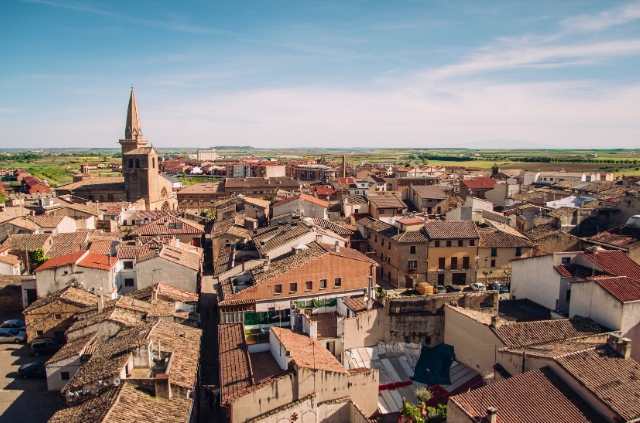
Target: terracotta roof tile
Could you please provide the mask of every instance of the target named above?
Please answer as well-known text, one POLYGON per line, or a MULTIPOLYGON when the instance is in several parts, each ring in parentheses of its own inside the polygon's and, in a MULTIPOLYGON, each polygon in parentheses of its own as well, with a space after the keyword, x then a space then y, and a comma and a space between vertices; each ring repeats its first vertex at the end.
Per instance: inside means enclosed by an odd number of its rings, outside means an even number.
POLYGON ((52 258, 51 258, 46 261, 33 271, 36 272, 57 268, 63 266, 71 265, 77 262, 83 255, 89 253, 86 251, 81 251, 52 258))
POLYGON ((227 404, 229 400, 247 389, 254 384, 249 355, 245 339, 244 328, 242 323, 228 323, 218 325, 219 362, 220 368, 221 392, 221 404, 227 404))
POLYGON ((270 329, 280 341, 285 349, 290 353, 291 360, 298 366, 313 369, 345 374, 348 373, 338 360, 321 344, 316 340, 308 337, 304 335, 293 332, 291 330, 274 326, 271 326, 270 329))
POLYGON ((465 180, 461 180, 460 183, 465 185, 469 188, 474 189, 490 189, 494 188, 496 181, 490 178, 486 177, 478 177, 480 178, 465 180))
POLYGON ((600 250, 596 254, 586 251, 581 253, 583 257, 593 262, 605 271, 618 276, 626 276, 640 281, 640 265, 629 258, 624 252, 616 250, 600 250))
POLYGON ((72 233, 64 233, 53 236, 52 241, 52 246, 46 255, 51 258, 74 253, 85 250, 88 237, 88 234, 83 232, 76 232, 72 233))
POLYGON ((395 195, 377 195, 373 196, 367 196, 370 205, 374 206, 379 209, 393 208, 406 209, 407 205, 400 199, 395 195))
POLYGON ((430 220, 425 223, 425 229, 430 239, 478 239, 480 235, 474 222, 472 221, 450 221, 430 220))
POLYGON ((76 264, 81 267, 98 269, 105 270, 111 270, 115 266, 117 262, 117 258, 93 253, 90 252, 76 264))
POLYGON ((316 197, 311 196, 304 194, 298 194, 300 195, 293 196, 287 199, 279 201, 272 206, 273 209, 290 202, 300 200, 310 202, 325 208, 328 208, 328 202, 327 202, 316 197))
POLYGON ((420 197, 428 199, 447 199, 449 196, 442 187, 434 185, 422 185, 420 186, 413 186, 413 189, 420 197))
POLYGON ((161 217, 153 222, 142 226, 131 231, 130 235, 134 236, 147 235, 166 235, 189 234, 203 234, 204 230, 203 226, 191 221, 170 215, 161 217))
POLYGON ((58 226, 66 216, 48 215, 39 215, 37 216, 29 216, 28 219, 34 222, 39 226, 43 228, 54 228, 58 226))
POLYGON ((626 277, 601 277, 594 277, 595 282, 617 299, 622 302, 640 301, 640 281, 626 277))
POLYGON ((313 218, 312 220, 314 224, 324 229, 330 230, 335 233, 339 235, 344 235, 348 236, 353 234, 355 231, 334 223, 329 220, 321 218, 313 218))
POLYGON ((584 386, 617 413, 626 421, 634 421, 640 418, 640 364, 632 359, 624 359, 608 345, 601 345, 595 348, 555 358, 557 362, 584 386))
POLYGON ((367 204, 368 202, 366 198, 364 196, 360 195, 349 195, 342 198, 346 201, 347 204, 367 204))
POLYGON ((537 423, 541 422, 552 423, 605 423, 606 421, 548 367, 543 367, 472 391, 451 397, 450 401, 459 406, 465 413, 478 421, 483 421, 487 408, 492 407, 497 409, 498 423, 537 423))
POLYGON ((13 250, 25 250, 32 251, 40 249, 48 250, 49 245, 52 243, 52 235, 47 233, 42 234, 17 234, 11 235, 3 242, 2 246, 4 247, 8 246, 13 250))
POLYGON ((97 338, 97 333, 93 333, 74 340, 67 343, 50 358, 50 359, 45 363, 49 365, 74 356, 78 356, 82 355, 87 346, 91 344, 97 338))
POLYGON ((482 228, 478 230, 480 236, 479 245, 480 247, 491 248, 500 248, 533 247, 533 242, 526 238, 527 237, 513 235, 494 228, 482 228))
POLYGON ((509 347, 520 347, 580 338, 608 332, 608 329, 602 327, 589 318, 576 318, 514 323, 500 325, 495 331, 499 338, 509 347))
POLYGON ((597 234, 589 238, 587 240, 619 248, 628 249, 626 250, 637 248, 640 244, 640 229, 624 225, 622 225, 597 234))
POLYGON ((98 296, 79 288, 69 286, 38 299, 27 307, 23 312, 27 314, 39 308, 58 300, 81 307, 96 307, 98 296))

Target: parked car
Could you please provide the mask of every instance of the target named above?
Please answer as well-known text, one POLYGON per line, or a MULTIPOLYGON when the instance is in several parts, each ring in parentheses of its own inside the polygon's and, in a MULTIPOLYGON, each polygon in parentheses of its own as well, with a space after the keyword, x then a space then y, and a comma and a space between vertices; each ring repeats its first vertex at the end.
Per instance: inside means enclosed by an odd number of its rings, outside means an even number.
POLYGON ((8 320, 4 322, 0 325, 0 329, 20 329, 24 330, 26 329, 25 322, 21 320, 17 320, 15 319, 13 320, 8 320))
POLYGON ((470 285, 471 289, 474 291, 486 291, 486 288, 484 284, 482 283, 477 282, 470 285))
POLYGON ((445 286, 441 285, 437 285, 436 288, 436 289, 438 292, 439 293, 445 293, 447 292, 445 286))
POLYGON ((46 377, 46 367, 44 363, 27 363, 29 364, 24 364, 20 366, 17 372, 19 376, 24 378, 33 377, 46 377))
POLYGON ((458 285, 448 285, 445 287, 446 291, 447 292, 452 293, 457 292, 461 292, 462 288, 458 285))
POLYGON ((55 341, 50 339, 35 339, 31 344, 30 350, 32 355, 37 356, 47 354, 52 354, 56 352, 60 349, 62 345, 55 341))
POLYGON ((492 289, 497 291, 500 293, 504 293, 508 292, 508 290, 507 286, 496 281, 496 282, 489 284, 489 289, 492 289))
POLYGON ((25 342, 26 338, 26 332, 15 329, 8 329, 0 331, 0 343, 18 343, 25 342))

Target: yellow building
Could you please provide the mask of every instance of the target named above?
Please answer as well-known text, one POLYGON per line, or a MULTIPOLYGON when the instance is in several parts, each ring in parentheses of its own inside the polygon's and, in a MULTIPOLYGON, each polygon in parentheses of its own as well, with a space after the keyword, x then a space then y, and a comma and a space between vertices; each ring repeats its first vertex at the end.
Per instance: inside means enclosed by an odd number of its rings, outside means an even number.
POLYGON ((479 240, 479 234, 474 221, 448 221, 432 220, 426 222, 424 226, 429 239, 427 246, 427 281, 435 285, 468 285, 476 282, 476 271, 479 240))
POLYGON ((492 227, 490 228, 480 228, 479 233, 480 237, 478 255, 478 279, 482 282, 498 281, 502 283, 510 282, 510 278, 511 260, 519 258, 532 257, 534 243, 514 230, 509 232, 502 231, 492 227))

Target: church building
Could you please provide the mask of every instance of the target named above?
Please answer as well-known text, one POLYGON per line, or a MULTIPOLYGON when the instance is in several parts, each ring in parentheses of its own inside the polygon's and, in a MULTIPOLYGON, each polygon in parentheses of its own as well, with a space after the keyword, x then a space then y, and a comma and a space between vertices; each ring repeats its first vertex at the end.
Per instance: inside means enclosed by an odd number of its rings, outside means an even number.
POLYGON ((74 176, 74 182, 58 187, 56 191, 58 195, 70 194, 94 201, 125 201, 133 203, 144 199, 145 210, 174 210, 177 205, 177 200, 173 198, 171 182, 159 173, 157 151, 151 146, 147 147, 148 141, 142 139, 142 131, 135 94, 132 88, 128 107, 124 138, 119 140, 122 150, 122 169, 123 177, 98 177, 85 173, 74 176))

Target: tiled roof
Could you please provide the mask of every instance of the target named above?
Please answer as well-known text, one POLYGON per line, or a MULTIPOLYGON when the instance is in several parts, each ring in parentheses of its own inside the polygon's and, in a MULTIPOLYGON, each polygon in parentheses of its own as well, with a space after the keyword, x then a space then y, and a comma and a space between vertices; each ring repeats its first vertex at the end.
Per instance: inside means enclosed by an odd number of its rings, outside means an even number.
POLYGON ((38 299, 27 307, 24 311, 25 315, 29 313, 53 302, 58 300, 75 305, 79 307, 96 307, 98 296, 79 288, 69 286, 57 291, 56 291, 38 299))
POLYGON ((229 400, 245 390, 254 384, 250 361, 242 323, 228 323, 218 325, 219 362, 220 368, 221 390, 221 403, 226 404, 229 400))
POLYGON ((97 333, 93 333, 74 340, 67 343, 50 358, 45 364, 50 364, 55 363, 68 358, 81 355, 87 346, 93 342, 97 336, 97 333))
POLYGON ((582 256, 593 262, 601 268, 613 275, 622 276, 626 276, 640 281, 640 265, 629 258, 624 252, 617 250, 600 250, 595 254, 588 251, 582 252, 582 256))
POLYGON ((448 195, 442 187, 433 185, 423 185, 419 186, 413 186, 413 189, 420 197, 428 199, 444 199, 448 198, 448 195))
POLYGON ((640 229, 624 225, 621 225, 588 238, 588 241, 591 241, 608 245, 619 248, 627 249, 633 249, 640 246, 640 229))
POLYGON ((95 351, 87 362, 79 368, 77 372, 62 390, 63 395, 70 391, 74 391, 98 380, 112 378, 118 376, 129 359, 128 353, 134 349, 149 344, 148 336, 154 324, 144 324, 136 327, 124 329, 119 332, 114 336, 104 341, 96 343, 95 351))
POLYGON ((34 270, 34 272, 37 272, 45 270, 54 269, 63 266, 71 265, 75 263, 85 254, 90 254, 86 251, 81 251, 52 258, 51 258, 46 261, 34 270))
POLYGON ((199 183, 189 186, 182 188, 179 192, 179 194, 210 194, 214 193, 223 192, 224 184, 219 182, 209 182, 207 183, 199 183))
POLYGON ((147 301, 151 299, 156 288, 158 289, 157 296, 159 298, 172 301, 179 301, 184 303, 193 302, 197 302, 199 298, 198 294, 186 291, 161 283, 157 283, 146 288, 132 291, 130 293, 124 294, 139 300, 147 301))
POLYGON ((102 240, 97 240, 93 241, 89 247, 89 251, 92 253, 102 255, 109 255, 111 252, 111 246, 113 242, 112 240, 100 239, 102 240))
POLYGON ((595 348, 597 346, 602 345, 599 343, 591 343, 571 341, 562 341, 560 342, 555 342, 521 348, 513 348, 501 349, 501 351, 505 351, 520 355, 524 353, 529 357, 554 358, 595 348))
POLYGON ((291 331, 291 330, 274 326, 271 326, 270 329, 280 341, 287 352, 290 352, 291 360, 298 366, 313 369, 346 374, 348 373, 343 366, 331 353, 331 352, 316 340, 300 334, 291 331))
POLYGON ((89 252, 86 256, 77 263, 77 266, 105 270, 111 270, 115 266, 117 262, 117 258, 93 253, 89 252))
POLYGON ((300 195, 293 196, 289 198, 285 199, 273 204, 272 208, 274 209, 282 205, 286 204, 290 202, 301 200, 302 201, 307 201, 325 208, 327 208, 329 203, 316 197, 311 196, 304 194, 298 194, 300 195))
POLYGON ((274 249, 287 244, 292 241, 301 237, 311 232, 311 228, 305 224, 299 223, 296 225, 287 225, 273 226, 269 232, 263 232, 253 236, 254 241, 256 248, 261 254, 265 254, 274 249))
POLYGON ((479 234, 475 224, 473 221, 450 221, 430 220, 425 223, 425 229, 430 239, 479 239, 479 234))
POLYGON ((143 256, 142 255, 137 258, 138 262, 142 262, 156 257, 160 257, 164 259, 191 269, 197 271, 201 269, 201 257, 200 255, 186 250, 182 248, 166 244, 163 244, 161 249, 159 252, 151 251, 147 254, 143 256))
POLYGON ((236 217, 235 216, 230 218, 214 222, 211 232, 211 238, 216 238, 222 235, 229 233, 234 232, 234 236, 236 235, 240 236, 244 238, 250 238, 251 236, 247 229, 236 225, 238 224, 236 217))
POLYGON ((479 245, 480 247, 491 248, 504 248, 527 247, 533 247, 533 243, 527 238, 506 233, 494 228, 482 228, 478 230, 480 236, 479 245))
POLYGON ((289 253, 270 263, 269 270, 265 271, 263 266, 261 267, 250 269, 257 284, 274 278, 313 261, 327 254, 327 250, 315 242, 312 242, 307 245, 308 248, 297 251, 297 253, 289 253))
POLYGON ((479 177, 479 178, 467 180, 461 180, 460 183, 465 185, 469 188, 474 189, 492 189, 495 185, 496 181, 490 178, 486 177, 479 177))
MULTIPOLYGON (((354 312, 357 313, 364 312, 368 311, 366 303, 363 296, 359 296, 355 297, 345 297, 344 300, 345 305, 354 312)), ((372 303, 372 309, 383 308, 383 305, 377 301, 374 300, 372 303)))
POLYGON ((590 336, 607 332, 607 330, 588 318, 580 318, 577 317, 569 319, 547 320, 543 321, 525 322, 506 324, 501 325, 494 331, 507 347, 521 347, 573 339, 590 336))
POLYGON ((10 224, 32 231, 36 231, 40 229, 41 229, 36 223, 32 221, 22 217, 18 217, 2 223, 6 223, 10 224))
POLYGON ((491 315, 490 313, 472 309, 462 307, 454 306, 447 304, 445 307, 456 312, 468 317, 481 324, 487 326, 491 325, 491 315))
POLYGON ((634 421, 640 418, 640 364, 632 359, 624 359, 608 345, 601 345, 592 349, 562 356, 555 359, 557 363, 567 371, 584 386, 618 414, 626 421, 634 421))
POLYGON ((595 282, 617 299, 622 302, 640 301, 640 281, 626 277, 601 277, 594 277, 595 282))
POLYGON ((154 306, 148 302, 137 300, 128 296, 123 296, 115 300, 106 302, 102 310, 94 310, 76 315, 77 320, 69 327, 68 331, 72 332, 102 323, 107 321, 115 323, 122 327, 131 327, 143 325, 143 315, 151 312, 154 306))
POLYGON ((85 249, 88 237, 88 234, 83 232, 74 232, 72 233, 63 233, 53 236, 53 242, 51 248, 47 253, 47 257, 51 258, 74 253, 85 249))
POLYGON ((384 236, 392 239, 398 242, 414 242, 419 243, 428 241, 426 232, 423 227, 418 231, 409 231, 403 232, 397 227, 371 217, 365 217, 358 220, 357 224, 366 227, 368 230, 376 232, 384 236))
POLYGON ((57 411, 48 423, 85 423, 89 422, 112 423, 131 423, 146 422, 153 423, 176 422, 185 422, 189 421, 193 404, 193 399, 175 397, 170 400, 160 398, 151 395, 131 382, 125 381, 120 386, 108 388, 97 396, 76 402, 70 406, 57 411))
POLYGON ((360 195, 348 195, 350 196, 343 197, 347 204, 367 204, 367 200, 364 196, 360 195))
POLYGON ((353 234, 355 231, 334 223, 329 220, 321 218, 313 218, 312 220, 314 224, 324 229, 330 230, 335 233, 340 235, 344 235, 348 236, 353 234))
POLYGON ((2 245, 4 247, 9 246, 13 250, 25 250, 32 251, 45 248, 50 241, 51 243, 51 234, 45 233, 43 234, 14 234, 9 236, 2 245))
POLYGON ((379 209, 391 208, 395 208, 406 209, 407 205, 400 199, 395 195, 376 195, 374 196, 368 196, 369 204, 374 206, 379 209))
POLYGON ((150 253, 150 248, 149 244, 141 245, 119 244, 116 248, 117 254, 118 259, 134 259, 146 255, 150 253))
POLYGON ((159 341, 162 350, 172 352, 172 364, 170 370, 170 379, 172 384, 188 389, 194 389, 198 368, 199 356, 202 333, 201 329, 188 326, 163 320, 159 320, 154 326, 150 333, 149 338, 157 346, 159 341))
POLYGON ((11 265, 16 265, 22 262, 21 261, 17 256, 10 254, 6 254, 8 255, 0 255, 0 262, 3 263, 11 265))
POLYGON ((74 182, 56 187, 56 191, 74 191, 78 190, 83 191, 107 190, 120 191, 125 191, 124 177, 92 177, 78 182, 74 182))
POLYGON ((185 234, 204 234, 204 227, 194 222, 176 217, 171 215, 166 215, 153 222, 135 229, 129 234, 133 236, 146 235, 162 235, 185 234))
POLYGON ((288 177, 250 177, 246 178, 227 178, 225 181, 225 192, 235 188, 270 187, 287 190, 297 189, 301 186, 298 182, 288 177))
POLYGON ((483 421, 487 408, 492 407, 497 409, 497 421, 501 423, 603 423, 607 422, 600 415, 548 367, 543 367, 484 387, 451 397, 450 401, 456 404, 469 416, 477 421, 483 421))
POLYGON ((413 225, 424 224, 425 220, 421 218, 417 217, 413 217, 415 218, 405 218, 397 220, 397 222, 402 224, 405 225, 413 225))
POLYGON ((39 226, 43 228, 54 228, 58 226, 66 216, 48 215, 39 215, 37 216, 29 216, 28 219, 34 222, 39 226))

